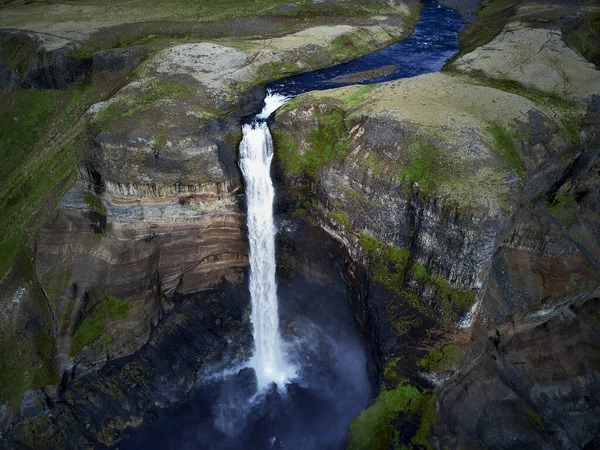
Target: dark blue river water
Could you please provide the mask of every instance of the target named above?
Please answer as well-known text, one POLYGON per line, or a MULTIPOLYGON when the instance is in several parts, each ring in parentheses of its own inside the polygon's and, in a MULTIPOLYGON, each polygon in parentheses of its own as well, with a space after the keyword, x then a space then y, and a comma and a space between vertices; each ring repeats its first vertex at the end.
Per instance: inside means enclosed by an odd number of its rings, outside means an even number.
POLYGON ((377 83, 416 76, 441 70, 445 63, 459 51, 457 33, 464 27, 460 16, 456 11, 439 5, 434 0, 424 0, 419 19, 415 25, 414 33, 409 37, 396 44, 387 47, 379 51, 340 65, 283 79, 269 84, 268 88, 273 92, 292 97, 311 90, 324 90, 351 84, 368 84, 377 83), (373 78, 357 83, 347 83, 331 81, 337 77, 382 68, 391 65, 398 66, 394 72, 379 78, 373 78))
MULTIPOLYGON (((283 393, 274 389, 256 396, 256 379, 251 369, 235 369, 229 375, 203 380, 188 401, 167 412, 154 423, 142 426, 128 439, 115 446, 122 450, 142 449, 147 450, 260 450, 275 449, 298 450, 340 450, 345 448, 349 424, 367 405, 374 392, 367 376, 367 351, 349 304, 347 286, 338 269, 326 264, 317 270, 313 267, 314 276, 308 277, 300 271, 292 278, 278 280, 279 309, 284 338, 290 345, 289 351, 298 369, 298 377, 283 393)), ((272 83, 267 87, 270 91, 292 97, 311 90, 324 90, 353 83, 331 82, 333 78, 384 67, 397 66, 384 77, 361 80, 363 85, 414 76, 437 71, 458 51, 457 33, 462 27, 461 17, 454 11, 438 5, 433 0, 424 0, 422 10, 413 35, 399 43, 342 65, 292 77, 272 83)), ((326 238, 314 231, 305 233, 311 238, 293 238, 296 246, 313 247, 314 256, 326 253, 326 238)), ((311 262, 311 255, 304 259, 311 262)))

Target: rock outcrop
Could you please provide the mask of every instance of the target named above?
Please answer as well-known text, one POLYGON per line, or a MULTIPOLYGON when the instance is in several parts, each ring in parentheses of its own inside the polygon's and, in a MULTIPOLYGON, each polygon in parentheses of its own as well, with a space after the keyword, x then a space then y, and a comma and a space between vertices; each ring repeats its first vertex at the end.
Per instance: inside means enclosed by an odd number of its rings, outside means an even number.
POLYGON ((380 359, 385 384, 393 390, 398 376, 408 376, 414 383, 433 382, 438 394, 439 425, 432 439, 453 449, 480 444, 490 448, 583 448, 597 439, 598 411, 597 383, 599 362, 597 352, 599 275, 597 257, 599 237, 597 199, 599 140, 596 105, 600 87, 600 72, 560 40, 560 31, 509 25, 494 41, 456 60, 446 72, 368 87, 354 87, 306 94, 278 112, 273 124, 281 183, 290 190, 298 208, 343 242, 367 276, 356 299, 357 316, 380 359), (422 326, 431 327, 429 338, 423 335, 422 326), (418 360, 424 347, 430 354, 418 360))

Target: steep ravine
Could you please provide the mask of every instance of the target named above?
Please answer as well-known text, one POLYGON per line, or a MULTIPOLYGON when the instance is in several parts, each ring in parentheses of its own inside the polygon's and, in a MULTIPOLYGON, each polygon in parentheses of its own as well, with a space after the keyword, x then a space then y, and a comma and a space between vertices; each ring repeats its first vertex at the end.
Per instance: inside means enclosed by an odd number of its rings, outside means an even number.
POLYGON ((599 418, 597 387, 600 363, 598 348, 599 235, 597 182, 599 149, 598 106, 600 72, 564 44, 558 32, 512 25, 478 52, 486 57, 469 54, 456 60, 446 72, 371 87, 356 87, 306 94, 278 112, 272 127, 279 157, 279 179, 298 215, 313 219, 346 245, 353 260, 348 266, 359 289, 354 298, 355 313, 372 347, 383 384, 378 400, 352 424, 350 448, 387 448, 395 443, 456 448, 596 448, 599 418), (413 387, 434 387, 434 409, 426 407, 428 390, 417 394, 413 387), (539 70, 547 70, 547 78, 535 78, 539 70), (552 76, 563 75, 563 85, 552 76), (433 434, 424 441, 421 432, 433 434))
MULTIPOLYGON (((328 289, 340 303, 346 297, 369 348, 369 374, 383 384, 378 398, 351 426, 349 448, 472 448, 593 448, 598 447, 600 354, 599 285, 600 251, 599 72, 564 44, 553 14, 525 7, 515 16, 536 28, 514 22, 492 42, 458 60, 446 72, 368 87, 350 87, 302 96, 281 110, 272 122, 277 156, 278 276, 291 292, 303 285, 317 299, 328 289)), ((135 63, 116 72, 125 86, 108 102, 92 107, 77 145, 84 152, 77 178, 35 235, 34 277, 44 290, 43 307, 50 310, 47 324, 32 313, 34 283, 14 269, 3 282, 8 323, 29 333, 52 326, 57 374, 44 388, 27 390, 21 402, 0 404, 0 440, 8 448, 75 448, 111 446, 185 401, 209 368, 248 357, 251 344, 248 295, 243 287, 248 265, 242 183, 234 156, 240 136, 239 117, 259 110, 265 90, 253 87, 270 77, 305 69, 301 55, 311 43, 301 34, 251 43, 250 49, 232 43, 178 45, 152 52, 130 81, 125 80, 142 57, 133 48, 135 63), (296 67, 266 67, 274 51, 281 62, 292 58, 296 67), (231 68, 224 61, 240 62, 244 69, 223 80, 231 68), (201 80, 185 74, 195 71, 210 74, 201 80), (256 53, 268 41, 274 49, 256 53)), ((357 52, 397 39, 373 28, 373 40, 357 52)), ((318 67, 330 64, 327 42, 314 52, 318 67)))

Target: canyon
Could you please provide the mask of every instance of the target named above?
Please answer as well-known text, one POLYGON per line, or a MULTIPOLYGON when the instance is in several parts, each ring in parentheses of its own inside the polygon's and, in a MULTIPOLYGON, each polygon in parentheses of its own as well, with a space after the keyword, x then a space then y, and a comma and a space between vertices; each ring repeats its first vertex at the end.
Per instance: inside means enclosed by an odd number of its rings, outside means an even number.
MULTIPOLYGON (((441 2, 462 12, 466 27, 459 33, 457 54, 438 72, 364 85, 350 85, 389 75, 390 68, 338 80, 343 86, 305 92, 278 109, 267 122, 273 134, 277 271, 284 341, 308 331, 302 313, 333 337, 336 344, 310 351, 311 358, 335 361, 330 379, 341 380, 344 366, 362 385, 340 382, 339 390, 326 394, 339 398, 356 388, 356 400, 321 418, 345 417, 330 427, 345 435, 350 421, 347 448, 595 448, 600 445, 600 303, 600 75, 596 42, 599 8, 592 2, 453 1, 441 2), (350 343, 347 359, 335 350, 345 339, 350 343)), ((211 391, 197 386, 252 355, 246 186, 238 165, 243 118, 261 111, 267 87, 374 52, 411 35, 421 4, 397 2, 310 2, 273 4, 234 17, 206 14, 204 21, 168 21, 157 8, 132 12, 131 17, 82 4, 77 26, 49 19, 68 8, 58 3, 9 6, 0 22, 0 87, 7 106, 1 117, 4 147, 11 150, 28 135, 36 133, 18 164, 9 158, 0 183, 2 212, 0 322, 0 448, 136 448, 136 434, 211 391)), ((323 442, 306 441, 303 448, 324 448, 323 442)))

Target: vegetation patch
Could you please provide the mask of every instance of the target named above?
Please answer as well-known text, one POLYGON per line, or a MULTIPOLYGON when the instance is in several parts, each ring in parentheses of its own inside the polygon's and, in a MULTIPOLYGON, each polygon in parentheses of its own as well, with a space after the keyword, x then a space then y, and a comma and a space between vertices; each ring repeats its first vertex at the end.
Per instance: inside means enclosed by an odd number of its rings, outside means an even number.
POLYGON ((496 153, 515 174, 522 180, 524 180, 524 175, 523 166, 520 155, 516 146, 512 135, 503 127, 497 124, 492 124, 489 129, 489 132, 492 138, 492 142, 493 148, 496 153))
POLYGON ((589 12, 582 10, 582 19, 579 27, 569 30, 563 36, 568 45, 574 48, 584 57, 598 67, 600 67, 600 11, 589 12))
POLYGON ((96 212, 99 214, 106 216, 106 209, 96 194, 88 191, 85 191, 83 197, 85 202, 91 210, 96 212))
POLYGON ((61 314, 58 328, 60 333, 64 333, 69 325, 70 317, 75 305, 75 300, 68 300, 64 307, 64 308, 61 314))
POLYGON ((120 118, 125 118, 134 115, 136 112, 148 109, 158 102, 166 99, 187 96, 191 95, 192 91, 190 87, 182 83, 171 80, 162 80, 147 86, 143 93, 128 96, 125 98, 112 102, 98 113, 93 121, 103 126, 108 125, 120 118))
POLYGON ((410 146, 407 165, 397 173, 397 177, 400 182, 407 181, 410 185, 417 183, 419 187, 419 191, 426 195, 431 195, 435 193, 439 187, 447 178, 447 163, 445 155, 432 143, 417 143, 410 146))
POLYGON ((27 320, 26 325, 20 318, 14 323, 2 323, 0 329, 0 404, 8 401, 13 410, 17 410, 20 406, 23 395, 27 389, 37 389, 44 386, 59 383, 59 378, 54 364, 55 350, 55 344, 52 321, 46 297, 36 279, 33 262, 33 255, 28 248, 23 248, 15 262, 15 268, 22 277, 24 286, 28 286, 27 291, 23 291, 17 307, 20 309, 19 315, 27 320))
MULTIPOLYGON (((73 337, 72 344, 68 352, 70 356, 78 354, 87 346, 96 343, 103 335, 108 321, 114 321, 124 319, 129 311, 134 305, 126 300, 121 300, 115 297, 103 294, 98 302, 93 309, 91 315, 82 322, 78 327, 73 337)), ((100 343, 107 344, 111 342, 105 341, 100 343)), ((99 347, 105 347, 105 344, 99 347)))
POLYGON ((459 45, 460 51, 456 58, 471 52, 477 48, 490 42, 499 34, 509 21, 515 14, 520 2, 519 0, 482 0, 475 22, 462 31, 459 36, 459 45))
POLYGON ((439 374, 457 368, 461 363, 463 359, 463 351, 461 348, 454 345, 447 345, 442 347, 439 343, 435 348, 429 351, 422 359, 417 362, 419 368, 425 371, 439 374))
POLYGON ((334 219, 348 231, 352 231, 352 225, 349 217, 347 213, 339 208, 342 208, 340 207, 336 207, 336 209, 332 214, 334 219))
POLYGON ((375 87, 375 85, 365 85, 353 88, 350 93, 349 93, 341 98, 345 108, 357 107, 361 106, 364 102, 367 96, 375 87))
POLYGON ((535 411, 532 406, 526 403, 525 406, 528 414, 532 421, 538 426, 540 430, 545 431, 545 426, 544 422, 541 418, 535 411))
POLYGON ((370 152, 368 157, 363 161, 363 168, 368 171, 370 170, 374 176, 376 176, 381 172, 381 168, 378 156, 375 152, 370 152))
MULTIPOLYGON (((455 320, 471 306, 475 298, 475 293, 470 289, 462 287, 454 287, 443 278, 429 274, 424 266, 412 262, 410 251, 406 249, 401 249, 382 243, 365 233, 361 233, 359 244, 368 257, 367 270, 371 279, 377 282, 407 302, 418 311, 442 323, 450 323, 455 320), (422 285, 426 285, 430 287, 443 312, 441 316, 437 314, 428 306, 424 305, 418 294, 406 287, 409 277, 416 280, 422 285)), ((398 325, 400 334, 406 333, 414 324, 410 320, 407 324, 400 321, 398 325)))
POLYGON ((518 95, 529 100, 543 109, 547 109, 553 112, 558 117, 561 124, 561 131, 564 137, 574 144, 578 144, 580 140, 579 132, 583 126, 578 113, 581 107, 574 101, 562 97, 554 92, 545 92, 530 86, 526 86, 516 81, 508 79, 489 77, 480 71, 472 71, 470 74, 470 82, 474 84, 481 85, 518 95))
POLYGON ((350 428, 347 449, 352 450, 386 450, 390 448, 394 435, 393 421, 403 414, 405 420, 414 419, 419 420, 419 427, 409 444, 403 448, 409 449, 418 448, 433 449, 429 439, 431 430, 438 420, 435 407, 436 401, 436 394, 428 390, 422 391, 402 381, 398 386, 390 390, 383 388, 373 405, 362 411, 358 417, 351 423, 350 428))
POLYGON ((311 179, 316 179, 317 173, 321 168, 337 160, 343 160, 348 152, 348 134, 343 113, 340 109, 334 108, 317 116, 318 124, 317 128, 310 134, 308 147, 302 152, 297 141, 285 133, 279 132, 274 133, 275 142, 277 149, 276 155, 289 173, 298 176, 305 172, 311 179))
POLYGON ((284 61, 274 61, 261 66, 258 70, 257 76, 250 85, 264 84, 295 74, 301 70, 296 65, 288 63, 284 61))
POLYGON ((572 224, 577 214, 578 205, 574 199, 569 196, 561 195, 547 200, 547 209, 561 224, 567 227, 572 224))

